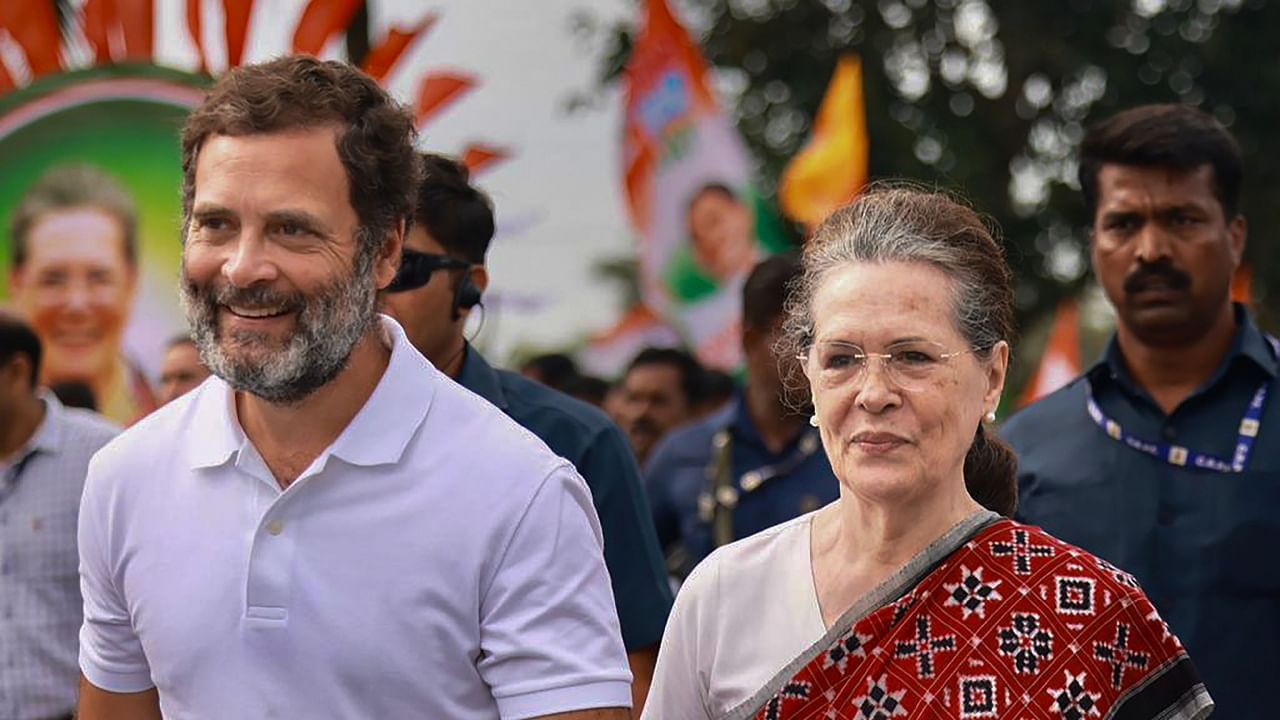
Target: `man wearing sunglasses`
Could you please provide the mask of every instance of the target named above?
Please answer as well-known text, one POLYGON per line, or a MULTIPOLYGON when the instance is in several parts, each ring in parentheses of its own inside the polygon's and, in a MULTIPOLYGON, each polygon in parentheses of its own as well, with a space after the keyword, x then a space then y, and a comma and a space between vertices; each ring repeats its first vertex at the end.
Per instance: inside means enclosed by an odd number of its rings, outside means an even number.
POLYGON ((633 677, 634 714, 638 715, 649 684, 660 640, 672 600, 636 462, 621 431, 598 409, 515 373, 493 368, 466 340, 464 329, 469 313, 480 301, 488 282, 484 259, 494 232, 493 212, 488 197, 469 184, 467 168, 443 156, 425 154, 422 159, 423 178, 418 189, 413 227, 407 235, 400 272, 383 296, 383 309, 402 324, 412 344, 438 368, 537 435, 556 453, 574 464, 588 484, 603 531, 606 561, 633 677))
POLYGON ((743 356, 746 368, 745 382, 727 406, 703 420, 676 430, 663 437, 645 464, 645 481, 658 536, 667 555, 668 568, 681 581, 714 549, 816 509, 838 499, 839 487, 816 430, 805 422, 808 414, 797 410, 809 405, 807 389, 797 394, 799 366, 792 358, 777 358, 772 350, 781 328, 788 288, 801 272, 799 255, 790 253, 769 256, 750 271, 741 290, 743 356))

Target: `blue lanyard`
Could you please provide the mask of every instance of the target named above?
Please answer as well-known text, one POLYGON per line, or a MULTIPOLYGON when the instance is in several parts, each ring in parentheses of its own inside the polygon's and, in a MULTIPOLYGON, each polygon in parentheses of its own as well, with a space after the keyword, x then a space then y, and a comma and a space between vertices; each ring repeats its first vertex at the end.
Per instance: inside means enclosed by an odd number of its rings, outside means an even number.
MULTIPOLYGON (((1090 417, 1108 436, 1135 450, 1160 459, 1172 465, 1182 467, 1188 466, 1226 473, 1241 473, 1246 468, 1258 433, 1268 397, 1268 387, 1271 381, 1267 380, 1262 383, 1254 394, 1240 422, 1234 456, 1229 460, 1169 443, 1149 441, 1127 431, 1103 412, 1093 397, 1092 384, 1086 381, 1087 395, 1086 405, 1090 417)), ((1280 355, 1280 341, 1268 336, 1273 349, 1280 355)))

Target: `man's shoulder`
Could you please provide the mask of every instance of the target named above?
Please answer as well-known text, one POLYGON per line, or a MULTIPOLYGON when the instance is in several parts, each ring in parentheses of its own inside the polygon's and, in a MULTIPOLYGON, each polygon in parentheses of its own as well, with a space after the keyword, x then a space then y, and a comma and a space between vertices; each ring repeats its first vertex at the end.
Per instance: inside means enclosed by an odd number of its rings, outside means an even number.
POLYGON ((61 423, 74 434, 82 445, 97 448, 106 444, 122 432, 122 428, 104 416, 92 411, 78 408, 63 408, 61 418, 61 423))
POLYGON ((508 402, 508 413, 518 422, 543 437, 543 428, 584 436, 591 436, 616 427, 610 418, 599 408, 512 371, 503 369, 495 369, 508 402))
POLYGON ((664 462, 686 463, 691 462, 700 462, 710 458, 713 450, 713 440, 716 434, 730 425, 733 417, 732 408, 715 413, 709 417, 678 428, 670 432, 655 449, 649 465, 654 466, 664 462))
POLYGON ((215 402, 215 398, 205 397, 210 391, 210 382, 201 386, 150 413, 129 427, 110 438, 95 457, 95 464, 104 469, 152 465, 157 457, 174 455, 185 442, 198 442, 201 433, 190 433, 190 424, 199 402, 215 402))
POLYGON ((564 461, 537 432, 482 397, 442 375, 424 421, 425 427, 412 443, 418 452, 467 464, 475 472, 502 469, 508 475, 517 468, 523 469, 523 475, 532 472, 543 477, 564 461), (462 442, 450 442, 444 438, 466 439, 462 442))
POLYGON ((1041 440, 1048 436, 1062 433, 1069 422, 1087 420, 1086 400, 1088 380, 1082 375, 1055 391, 1014 414, 1001 426, 1000 435, 1020 451, 1026 444, 1041 440))

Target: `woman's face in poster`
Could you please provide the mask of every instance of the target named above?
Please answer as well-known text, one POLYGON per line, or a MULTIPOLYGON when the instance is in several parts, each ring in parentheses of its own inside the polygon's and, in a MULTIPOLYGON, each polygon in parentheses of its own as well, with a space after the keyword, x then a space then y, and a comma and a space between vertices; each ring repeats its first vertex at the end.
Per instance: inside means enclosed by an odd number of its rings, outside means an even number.
POLYGON ((93 381, 108 373, 120 353, 123 332, 127 324, 136 286, 136 269, 126 256, 124 229, 120 221, 105 210, 87 205, 50 211, 34 222, 26 239, 26 258, 10 280, 15 305, 22 311, 40 337, 44 347, 42 381, 47 384, 70 380, 93 381))
POLYGON ((722 282, 750 271, 757 257, 753 218, 750 210, 737 199, 719 191, 707 189, 695 198, 689 208, 689 221, 694 257, 701 270, 716 280, 722 282))

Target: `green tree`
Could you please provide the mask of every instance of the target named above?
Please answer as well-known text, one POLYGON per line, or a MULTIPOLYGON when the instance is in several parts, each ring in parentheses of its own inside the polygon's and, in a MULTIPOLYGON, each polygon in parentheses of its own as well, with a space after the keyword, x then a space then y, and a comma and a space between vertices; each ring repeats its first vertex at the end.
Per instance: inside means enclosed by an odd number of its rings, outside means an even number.
MULTIPOLYGON (((1280 25, 1280 4, 1263 0, 1170 0, 1022 2, 988 0, 688 0, 672 4, 699 35, 741 132, 759 161, 761 186, 771 193, 780 171, 804 142, 839 54, 852 51, 863 56, 872 177, 908 177, 960 191, 1002 226, 1017 279, 1019 319, 1028 326, 1084 283, 1088 268, 1087 229, 1076 181, 1076 149, 1087 124, 1128 107, 1149 102, 1179 102, 1200 106, 1226 124, 1240 141, 1246 163, 1244 210, 1253 231, 1247 257, 1254 266, 1264 324, 1280 320, 1266 302, 1268 289, 1280 294, 1280 262, 1270 237, 1280 223, 1280 81, 1280 57, 1272 31, 1280 25)), ((577 20, 578 31, 596 38, 600 86, 620 81, 636 30, 630 24, 603 26, 586 14, 577 20)))

